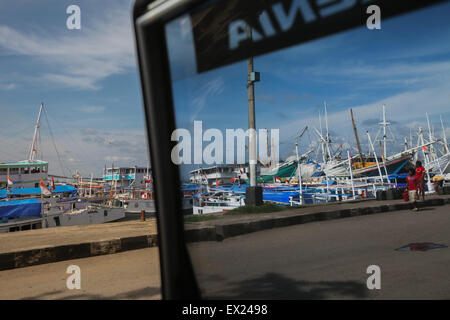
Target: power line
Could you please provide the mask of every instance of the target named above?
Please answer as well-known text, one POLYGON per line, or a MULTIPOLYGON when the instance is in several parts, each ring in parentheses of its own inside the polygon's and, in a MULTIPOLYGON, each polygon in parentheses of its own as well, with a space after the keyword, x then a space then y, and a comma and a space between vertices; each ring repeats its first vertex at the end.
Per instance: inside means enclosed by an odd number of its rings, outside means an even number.
MULTIPOLYGON (((57 125, 59 129, 60 129, 69 137, 70 141, 80 148, 83 148, 83 146, 78 143, 76 139, 74 139, 72 135, 66 129, 64 126, 60 126, 58 122, 58 121, 50 115, 49 114, 50 119, 51 117, 57 125)), ((65 150, 68 154, 69 152, 71 156, 80 164, 81 168, 85 170, 86 172, 90 172, 90 170, 84 165, 85 163, 86 162, 77 156, 74 152, 65 150)), ((69 167, 67 167, 71 175, 72 173, 73 175, 72 169, 71 171, 69 167)))
POLYGON ((46 109, 44 109, 44 113, 46 120, 48 128, 52 141, 55 151, 57 155, 59 164, 63 175, 64 175, 65 177, 66 173, 64 169, 62 164, 62 160, 57 148, 56 145, 52 131, 49 123, 46 109))

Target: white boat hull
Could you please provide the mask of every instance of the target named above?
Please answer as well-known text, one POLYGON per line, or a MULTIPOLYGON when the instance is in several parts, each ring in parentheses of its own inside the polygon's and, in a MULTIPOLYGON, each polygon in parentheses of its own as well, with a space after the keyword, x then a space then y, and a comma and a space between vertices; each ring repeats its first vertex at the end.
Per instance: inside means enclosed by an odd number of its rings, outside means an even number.
POLYGON ((130 213, 141 213, 139 212, 144 211, 147 213, 153 213, 157 210, 155 210, 155 205, 154 200, 138 199, 130 199, 132 200, 127 200, 126 203, 125 212, 130 213))
POLYGON ((239 206, 202 206, 204 207, 197 206, 193 206, 193 214, 196 215, 205 214, 216 213, 220 213, 226 211, 230 211, 238 207, 239 206))
POLYGON ((426 164, 425 165, 425 169, 430 172, 432 173, 439 174, 445 174, 450 173, 450 153, 448 153, 437 159, 426 164))
POLYGON ((72 212, 53 214, 48 215, 43 218, 43 227, 47 228, 51 227, 64 226, 74 226, 81 225, 100 224, 119 220, 125 217, 125 212, 123 208, 117 208, 106 206, 96 206, 94 207, 90 207, 86 209, 81 210, 72 212))
POLYGON ((0 233, 29 230, 35 229, 68 226, 79 226, 84 225, 99 224, 116 221, 125 218, 125 209, 102 205, 92 205, 82 209, 68 210, 59 204, 58 206, 54 200, 51 201, 52 206, 46 206, 43 211, 41 218, 17 219, 11 220, 7 223, 0 223, 0 233))

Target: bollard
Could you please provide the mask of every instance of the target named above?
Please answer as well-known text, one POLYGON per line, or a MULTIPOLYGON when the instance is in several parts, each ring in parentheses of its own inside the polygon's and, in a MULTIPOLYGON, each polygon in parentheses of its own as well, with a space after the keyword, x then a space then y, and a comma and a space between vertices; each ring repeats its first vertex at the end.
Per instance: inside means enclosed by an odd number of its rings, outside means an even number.
POLYGON ((443 187, 443 194, 448 195, 450 195, 450 186, 447 186, 443 187))
POLYGON ((392 189, 388 189, 386 192, 386 200, 394 200, 394 190, 392 189))
POLYGON ((386 197, 386 191, 378 190, 376 192, 376 200, 381 201, 387 200, 386 197))
POLYGON ((145 210, 141 210, 141 221, 145 221, 145 210))

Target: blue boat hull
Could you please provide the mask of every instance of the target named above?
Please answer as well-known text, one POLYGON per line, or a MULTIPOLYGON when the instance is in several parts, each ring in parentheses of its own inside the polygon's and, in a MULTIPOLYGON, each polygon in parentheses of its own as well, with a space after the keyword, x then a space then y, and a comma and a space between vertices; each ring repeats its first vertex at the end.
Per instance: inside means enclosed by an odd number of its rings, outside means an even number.
MULTIPOLYGON (((386 165, 388 175, 392 175, 397 174, 402 170, 407 163, 411 160, 412 156, 408 156, 392 162, 386 165)), ((379 176, 378 166, 372 166, 361 172, 355 172, 355 176, 370 177, 379 176)), ((386 174, 384 166, 380 162, 380 166, 382 175, 386 174)))

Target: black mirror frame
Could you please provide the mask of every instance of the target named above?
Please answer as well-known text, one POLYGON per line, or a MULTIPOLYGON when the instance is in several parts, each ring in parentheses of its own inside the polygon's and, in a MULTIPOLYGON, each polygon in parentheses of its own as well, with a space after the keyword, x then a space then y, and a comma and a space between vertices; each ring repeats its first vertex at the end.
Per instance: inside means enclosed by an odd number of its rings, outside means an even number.
POLYGON ((171 151, 175 145, 171 140, 171 135, 175 128, 175 124, 170 73, 164 25, 170 19, 183 12, 199 1, 185 0, 136 0, 133 9, 133 21, 138 65, 139 69, 146 127, 153 177, 156 203, 158 242, 160 262, 161 282, 161 291, 163 299, 189 300, 201 298, 185 242, 183 217, 181 209, 180 181, 179 168, 171 160, 171 151))

